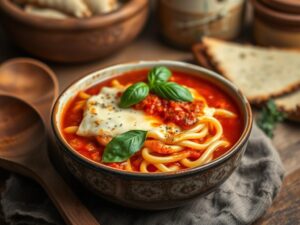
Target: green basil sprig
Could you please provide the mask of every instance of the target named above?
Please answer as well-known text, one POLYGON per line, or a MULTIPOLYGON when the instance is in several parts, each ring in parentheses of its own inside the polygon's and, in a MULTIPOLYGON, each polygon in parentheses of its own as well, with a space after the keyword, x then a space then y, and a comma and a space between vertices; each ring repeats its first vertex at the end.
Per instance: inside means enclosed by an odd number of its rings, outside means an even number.
POLYGON ((158 83, 154 86, 152 90, 159 96, 165 99, 171 100, 178 101, 190 102, 193 101, 193 97, 189 90, 186 88, 174 82, 165 82, 161 83, 158 83))
POLYGON ((164 82, 168 81, 172 74, 170 70, 166 67, 162 66, 157 66, 159 67, 155 67, 149 72, 148 76, 148 80, 150 88, 153 88, 157 83, 164 82))
POLYGON ((143 82, 139 82, 132 85, 126 89, 121 98, 119 105, 122 108, 127 108, 133 105, 138 103, 144 99, 145 98, 146 98, 149 93, 149 88, 147 84, 143 82))
POLYGON ((282 112, 279 111, 274 101, 275 100, 269 100, 266 104, 262 110, 262 112, 258 118, 257 121, 258 126, 271 138, 273 137, 274 130, 276 126, 278 123, 283 121, 286 117, 286 115, 282 112))
POLYGON ((154 92, 154 93, 163 98, 169 100, 189 102, 193 101, 192 95, 188 89, 174 82, 168 82, 168 81, 172 74, 170 70, 163 66, 159 66, 153 68, 148 75, 148 84, 141 82, 135 84, 126 89, 121 98, 119 105, 119 107, 123 108, 127 108, 133 105, 138 103, 146 98, 150 91, 154 92))
POLYGON ((145 141, 147 133, 147 131, 139 130, 132 130, 119 135, 118 135, 111 140, 106 146, 104 150, 102 161, 103 162, 107 163, 118 162, 122 162, 128 159, 138 151, 141 149, 145 141))

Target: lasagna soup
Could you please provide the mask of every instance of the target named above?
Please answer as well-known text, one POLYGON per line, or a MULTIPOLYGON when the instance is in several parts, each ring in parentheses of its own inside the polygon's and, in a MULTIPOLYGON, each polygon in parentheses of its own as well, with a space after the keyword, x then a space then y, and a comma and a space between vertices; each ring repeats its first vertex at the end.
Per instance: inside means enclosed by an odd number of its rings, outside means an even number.
POLYGON ((62 119, 62 134, 71 147, 82 155, 96 162, 122 170, 147 173, 158 172, 171 172, 203 165, 219 157, 229 151, 239 138, 242 132, 243 124, 238 107, 228 95, 213 84, 194 76, 182 72, 172 71, 165 67, 156 67, 149 71, 145 70, 130 72, 100 83, 86 90, 79 92, 66 106, 62 119))

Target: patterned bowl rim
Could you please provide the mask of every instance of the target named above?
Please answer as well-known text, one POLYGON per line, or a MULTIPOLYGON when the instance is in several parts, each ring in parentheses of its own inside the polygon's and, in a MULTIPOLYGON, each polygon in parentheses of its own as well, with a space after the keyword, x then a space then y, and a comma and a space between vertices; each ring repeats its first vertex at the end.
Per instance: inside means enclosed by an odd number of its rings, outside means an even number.
MULTIPOLYGON (((129 178, 150 179, 157 179, 161 178, 165 179, 177 177, 182 177, 201 172, 222 164, 233 156, 236 152, 241 151, 243 146, 247 143, 252 129, 252 124, 253 118, 250 104, 246 98, 238 88, 219 74, 205 68, 187 63, 183 62, 164 60, 159 60, 155 61, 143 61, 124 63, 101 69, 79 79, 70 84, 60 95, 57 99, 52 109, 51 118, 51 125, 56 139, 66 154, 67 153, 72 158, 90 168, 104 172, 129 178), (71 147, 66 141, 61 133, 60 126, 61 113, 59 113, 59 108, 66 103, 61 99, 67 95, 68 91, 71 92, 70 89, 75 87, 81 85, 80 89, 82 90, 120 74, 118 73, 100 81, 93 81, 93 79, 103 76, 105 76, 105 73, 109 74, 115 71, 120 71, 124 70, 128 71, 139 70, 151 67, 161 65, 186 69, 194 72, 196 77, 198 72, 199 73, 206 75, 211 79, 224 85, 227 89, 232 91, 231 97, 235 96, 235 98, 241 106, 242 114, 244 117, 245 123, 243 131, 239 139, 229 151, 225 154, 209 163, 205 164, 201 166, 182 170, 174 172, 150 173, 130 172, 113 168, 93 161, 83 156, 71 147), (86 81, 90 81, 90 84, 84 85, 86 81)), ((72 92, 72 96, 76 95, 72 92)), ((77 93, 80 90, 76 90, 77 93)), ((231 94, 226 91, 227 94, 231 94)))

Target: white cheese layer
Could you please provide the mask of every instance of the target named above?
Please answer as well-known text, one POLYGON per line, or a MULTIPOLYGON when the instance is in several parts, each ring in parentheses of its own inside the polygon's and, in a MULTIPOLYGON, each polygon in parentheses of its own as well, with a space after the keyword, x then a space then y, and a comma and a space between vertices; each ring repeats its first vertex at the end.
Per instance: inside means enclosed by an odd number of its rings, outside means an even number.
POLYGON ((113 136, 132 130, 143 130, 147 131, 161 129, 162 127, 159 128, 157 124, 161 124, 161 121, 153 117, 148 116, 142 111, 136 110, 131 108, 125 109, 119 108, 118 105, 120 98, 118 95, 121 91, 120 89, 109 87, 103 87, 100 93, 97 95, 90 97, 87 101, 83 119, 81 123, 77 132, 77 135, 82 136, 96 136, 102 134, 113 136))

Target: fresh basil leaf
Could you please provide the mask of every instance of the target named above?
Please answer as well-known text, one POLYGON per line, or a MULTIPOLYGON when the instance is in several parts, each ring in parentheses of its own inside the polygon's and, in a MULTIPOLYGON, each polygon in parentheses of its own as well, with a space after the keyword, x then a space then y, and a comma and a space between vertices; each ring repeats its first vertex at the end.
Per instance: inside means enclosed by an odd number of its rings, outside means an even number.
POLYGON ((103 153, 102 162, 108 163, 115 162, 122 162, 128 159, 138 151, 141 149, 145 141, 147 133, 147 131, 139 130, 132 130, 119 135, 118 135, 111 140, 106 146, 103 153))
POLYGON ((193 101, 193 97, 189 90, 186 88, 174 82, 164 82, 162 83, 155 83, 157 84, 153 87, 153 91, 159 96, 165 99, 171 100, 178 101, 190 102, 193 101))
POLYGON ((274 130, 277 124, 277 123, 281 122, 285 119, 286 115, 278 110, 274 101, 273 100, 269 100, 271 101, 268 101, 264 108, 263 107, 262 112, 258 118, 257 121, 258 126, 271 138, 272 138, 274 134, 274 130))
POLYGON ((141 101, 145 98, 146 98, 149 93, 149 88, 147 84, 143 82, 139 82, 132 85, 126 89, 121 98, 119 105, 119 107, 123 108, 127 108, 141 101))
POLYGON ((157 66, 159 67, 155 67, 149 72, 148 76, 148 80, 150 88, 154 88, 152 87, 157 83, 162 82, 166 82, 170 78, 172 74, 170 70, 166 67, 162 66, 157 66))

